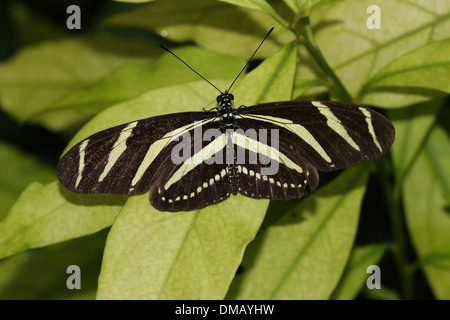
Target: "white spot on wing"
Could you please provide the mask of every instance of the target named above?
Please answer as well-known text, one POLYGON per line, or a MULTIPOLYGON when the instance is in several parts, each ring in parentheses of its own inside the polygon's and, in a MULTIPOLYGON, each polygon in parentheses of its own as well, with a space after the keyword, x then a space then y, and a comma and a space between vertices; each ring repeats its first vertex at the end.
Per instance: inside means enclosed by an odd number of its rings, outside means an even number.
POLYGON ((89 142, 89 140, 85 140, 80 144, 79 151, 79 163, 78 174, 77 179, 75 185, 75 189, 77 188, 81 180, 85 164, 84 159, 85 161, 85 149, 87 146, 89 142))
POLYGON ((269 116, 265 116, 261 115, 254 116, 250 115, 242 115, 242 117, 262 121, 268 122, 284 128, 290 131, 298 136, 312 147, 323 159, 329 163, 331 163, 331 159, 325 151, 318 142, 306 128, 302 125, 293 123, 291 120, 287 119, 269 116))
POLYGON ((189 172, 202 163, 206 160, 210 158, 215 154, 223 149, 226 145, 226 137, 224 133, 222 136, 214 140, 207 145, 198 152, 184 162, 170 178, 166 183, 164 187, 167 190, 172 185, 179 181, 183 177, 189 172))
MULTIPOLYGON (((247 136, 235 131, 233 134, 233 143, 237 145, 242 148, 249 150, 253 152, 261 154, 274 160, 282 163, 288 167, 302 174, 303 169, 294 162, 288 157, 277 149, 258 141, 251 138, 247 136)), ((248 170, 243 166, 243 173, 248 175, 248 170)))
POLYGON ((381 146, 376 136, 372 122, 371 112, 366 109, 361 107, 359 107, 359 110, 364 114, 368 127, 369 132, 371 135, 376 146, 380 151, 381 152, 383 151, 381 146))
POLYGON ((165 135, 159 140, 155 141, 150 147, 147 152, 134 177, 132 181, 132 186, 136 185, 142 177, 146 171, 162 149, 168 144, 168 139, 172 142, 185 133, 207 123, 213 120, 213 119, 202 121, 194 122, 182 127, 180 127, 170 132, 165 135))
POLYGON ((359 147, 352 138, 351 138, 346 129, 342 124, 340 120, 335 116, 329 107, 317 101, 311 101, 312 104, 318 108, 319 112, 327 118, 327 125, 334 131, 342 137, 346 142, 352 146, 355 150, 360 151, 359 147))
POLYGON ((126 144, 126 140, 129 138, 132 133, 132 129, 137 126, 138 120, 127 125, 121 132, 118 138, 115 142, 112 149, 109 154, 107 163, 101 175, 100 176, 98 182, 102 182, 119 158, 127 148, 126 144))

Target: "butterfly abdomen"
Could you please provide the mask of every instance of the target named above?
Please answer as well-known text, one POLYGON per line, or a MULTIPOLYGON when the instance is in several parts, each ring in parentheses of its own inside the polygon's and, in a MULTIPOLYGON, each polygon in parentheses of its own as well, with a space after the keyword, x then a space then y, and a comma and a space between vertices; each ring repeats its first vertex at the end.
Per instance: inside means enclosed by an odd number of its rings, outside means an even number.
POLYGON ((218 96, 217 101, 219 103, 220 115, 220 126, 222 133, 225 133, 226 135, 227 142, 225 150, 224 159, 226 164, 226 168, 230 190, 232 194, 237 194, 239 191, 240 178, 237 166, 237 160, 232 141, 233 131, 237 129, 237 124, 235 116, 235 111, 233 107, 233 102, 234 98, 232 94, 225 93, 218 96))

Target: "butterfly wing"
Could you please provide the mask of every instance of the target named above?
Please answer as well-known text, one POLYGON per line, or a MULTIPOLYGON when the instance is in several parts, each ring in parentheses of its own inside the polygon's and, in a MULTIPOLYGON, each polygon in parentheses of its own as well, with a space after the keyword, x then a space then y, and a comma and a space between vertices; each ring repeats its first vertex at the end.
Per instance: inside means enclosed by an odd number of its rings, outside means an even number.
POLYGON ((57 167, 58 178, 65 187, 72 191, 80 193, 96 193, 133 194, 145 192, 158 180, 160 174, 169 163, 165 161, 173 146, 177 144, 180 136, 186 131, 194 130, 196 125, 212 121, 216 113, 200 112, 187 112, 153 117, 124 124, 101 131, 81 141, 68 151, 61 159, 57 167))
MULTIPOLYGON (((272 175, 263 175, 261 169, 265 166, 260 163, 253 165, 246 165, 246 169, 241 176, 240 187, 241 193, 254 198, 264 198, 284 200, 301 197, 314 190, 318 184, 319 178, 317 170, 324 171, 338 170, 363 161, 378 158, 388 151, 395 137, 394 129, 391 123, 382 115, 368 108, 346 103, 325 101, 289 101, 283 102, 267 103, 238 109, 237 122, 239 127, 245 130, 254 129, 259 133, 261 129, 270 132, 278 132, 278 138, 268 143, 269 149, 277 141, 274 153, 278 153, 278 161, 272 158, 272 165, 280 168, 272 175)), ((247 148, 247 152, 257 152, 257 141, 252 148, 247 148)), ((257 140, 262 141, 259 136, 257 140)))
POLYGON ((315 167, 322 171, 330 171, 344 168, 360 162, 377 158, 387 152, 394 141, 395 133, 393 126, 383 115, 371 109, 357 105, 342 102, 320 101, 288 101, 262 104, 240 109, 240 126, 259 128, 280 129, 280 143, 284 142, 292 148, 297 150, 315 167))
MULTIPOLYGON (((186 211, 203 208, 209 205, 218 203, 228 198, 233 191, 230 182, 230 177, 226 161, 227 137, 219 128, 219 123, 210 122, 202 126, 200 136, 190 131, 190 136, 176 147, 183 150, 180 157, 177 161, 173 161, 168 154, 165 156, 167 165, 150 191, 150 201, 154 207, 162 211, 186 211)), ((174 153, 178 154, 178 150, 174 153)))

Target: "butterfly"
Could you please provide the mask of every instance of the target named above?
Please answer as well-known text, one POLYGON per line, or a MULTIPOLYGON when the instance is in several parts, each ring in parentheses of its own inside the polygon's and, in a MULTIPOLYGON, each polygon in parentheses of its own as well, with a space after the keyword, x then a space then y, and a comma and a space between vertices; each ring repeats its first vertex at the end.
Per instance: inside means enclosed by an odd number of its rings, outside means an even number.
MULTIPOLYGON (((319 181, 318 171, 330 171, 342 169, 357 163, 378 158, 388 151, 395 138, 394 128, 388 119, 379 113, 369 108, 349 103, 332 101, 283 101, 236 107, 230 89, 248 64, 242 70, 227 90, 223 92, 194 70, 172 52, 163 47, 218 90, 217 107, 206 111, 168 114, 130 122, 101 131, 79 142, 62 157, 57 167, 58 178, 65 187, 74 192, 85 193, 139 194, 148 191, 150 202, 156 209, 163 211, 188 211, 219 203, 238 193, 257 199, 285 200, 303 197, 316 189, 319 181)), ((272 28, 251 57, 249 63, 270 32, 272 28)))

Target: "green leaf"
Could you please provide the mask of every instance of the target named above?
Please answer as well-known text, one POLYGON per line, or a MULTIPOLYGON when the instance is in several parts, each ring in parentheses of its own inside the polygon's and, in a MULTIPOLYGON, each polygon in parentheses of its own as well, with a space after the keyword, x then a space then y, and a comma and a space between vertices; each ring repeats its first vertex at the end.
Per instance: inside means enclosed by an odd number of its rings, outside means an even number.
POLYGON ((31 248, 41 247, 96 232, 112 224, 125 200, 124 196, 100 195, 81 195, 72 193, 64 189, 56 182, 45 185, 36 182, 29 185, 17 200, 9 213, 0 223, 0 259, 31 248))
POLYGON ((318 191, 304 199, 298 206, 284 214, 281 218, 266 228, 248 247, 242 263, 243 272, 236 276, 227 298, 232 299, 325 299, 329 297, 340 278, 350 254, 357 227, 361 203, 365 190, 369 166, 359 165, 347 170, 332 182, 318 191))
POLYGON ((423 148, 405 180, 403 194, 407 225, 421 266, 436 297, 440 299, 450 299, 450 267, 450 225, 449 206, 446 196, 450 191, 450 139, 443 128, 435 126, 424 148, 423 148))
POLYGON ((396 137, 392 147, 391 152, 395 167, 396 185, 401 186, 404 178, 413 163, 429 132, 436 119, 436 116, 443 102, 442 100, 433 100, 433 101, 417 104, 406 108, 402 108, 393 110, 389 110, 388 115, 394 125, 396 132, 396 137))
MULTIPOLYGON (((292 32, 285 28, 281 28, 275 21, 259 10, 252 10, 214 0, 165 0, 155 2, 128 12, 108 18, 104 23, 109 26, 135 27, 156 31, 168 39, 179 42, 185 42, 194 41, 202 47, 221 53, 248 59, 252 54, 271 27, 275 26, 275 29, 255 57, 266 57, 271 55, 287 42, 294 40, 292 32)), ((284 15, 286 8, 279 8, 279 4, 273 3, 276 10, 284 15)), ((288 10, 287 14, 293 14, 288 10)))
POLYGON ((96 81, 124 63, 141 63, 149 60, 154 53, 156 46, 149 45, 131 38, 119 37, 106 34, 97 34, 77 38, 47 42, 23 49, 11 59, 0 64, 0 96, 4 110, 15 118, 24 121, 45 110, 51 105, 56 103, 70 93, 96 81))
POLYGON ((436 90, 450 93, 450 84, 448 80, 450 72, 450 39, 446 39, 441 41, 431 42, 400 57, 393 61, 383 68, 367 82, 361 90, 360 94, 364 94, 374 88, 385 87, 417 87, 436 90))
POLYGON ((89 299, 95 299, 97 285, 104 245, 107 234, 106 230, 96 234, 42 248, 24 252, 0 261, 0 300, 34 300, 89 299), (65 273, 69 265, 77 265, 81 271, 81 290, 69 290, 65 284, 71 274, 65 273))
POLYGON ((281 25, 284 26, 288 26, 288 22, 283 19, 271 6, 271 5, 264 0, 220 0, 218 1, 226 2, 239 6, 245 7, 251 9, 257 10, 265 13, 271 17, 281 25))
POLYGON ((23 152, 11 145, 0 140, 0 157, 2 165, 8 170, 2 170, 2 174, 0 176, 0 222, 7 213, 20 194, 31 182, 38 181, 42 183, 47 183, 55 179, 55 170, 32 155, 23 152))
POLYGON ((245 79, 235 85, 234 92, 236 104, 248 106, 254 104, 275 101, 291 100, 292 94, 293 84, 295 72, 296 48, 295 43, 290 43, 285 46, 279 51, 271 57, 267 59, 256 69, 246 75, 245 79))
POLYGON ((338 285, 332 294, 331 298, 335 300, 350 300, 356 297, 361 289, 366 284, 367 278, 371 275, 367 273, 367 267, 371 265, 376 265, 383 257, 387 249, 387 244, 372 244, 368 245, 355 247, 352 252, 342 277, 338 285))
POLYGON ((283 0, 294 12, 303 17, 308 16, 309 16, 314 9, 323 4, 327 2, 332 0, 283 0))
MULTIPOLYGON (((200 79, 196 74, 177 61, 172 55, 166 53, 155 61, 145 65, 137 64, 127 64, 120 67, 100 79, 73 91, 49 106, 45 111, 35 116, 33 120, 43 124, 53 130, 60 131, 77 124, 81 121, 96 114, 110 106, 129 100, 151 90, 162 87, 194 81, 200 79)), ((187 46, 172 50, 196 69, 201 74, 208 79, 231 79, 236 76, 245 64, 243 60, 222 55, 191 46, 187 46)))
POLYGON ((293 93, 293 99, 297 100, 298 99, 307 93, 310 89, 322 87, 328 88, 329 84, 324 81, 320 80, 296 80, 294 84, 293 93))
POLYGON ((99 283, 99 288, 97 298, 102 299, 219 299, 223 298, 241 260, 246 246, 254 237, 263 219, 267 202, 249 199, 242 196, 235 197, 217 205, 190 212, 174 213, 160 213, 149 205, 147 195, 130 198, 108 236, 99 283))
POLYGON ((300 2, 296 0, 283 0, 284 3, 295 13, 299 11, 299 4, 300 6, 302 5, 298 3, 300 2))
MULTIPOLYGON (((147 195, 142 195, 128 200, 112 229, 106 245, 99 285, 98 299, 134 299, 138 298, 153 299, 220 299, 224 297, 240 263, 246 246, 255 236, 261 224, 268 205, 268 201, 251 199, 241 196, 233 197, 217 205, 186 213, 160 213, 150 206, 147 195)), ((295 46, 289 45, 263 63, 238 84, 235 92, 236 102, 245 95, 246 103, 291 96, 295 65, 295 46)), ((179 106, 176 99, 193 100, 199 105, 211 98, 204 98, 206 90, 201 89, 204 83, 195 83, 187 85, 173 87, 169 96, 166 88, 152 91, 152 98, 156 100, 159 94, 175 106, 179 106)), ((117 121, 124 121, 124 114, 117 119, 117 112, 100 113, 87 127, 94 128, 99 123, 112 125, 106 115, 113 114, 117 121)), ((143 106, 131 101, 128 105, 122 104, 112 109, 128 110, 134 107, 136 111, 143 106)), ((140 98, 151 98, 149 94, 140 98)))
MULTIPOLYGON (((429 43, 449 38, 448 27, 450 20, 450 2, 443 2, 439 0, 430 0, 425 3, 419 0, 404 1, 400 0, 380 0, 375 3, 369 0, 330 1, 311 13, 311 20, 316 31, 315 38, 318 45, 326 59, 352 96, 361 98, 362 103, 386 107, 401 106, 428 100, 428 92, 417 93, 413 100, 409 92, 397 91, 388 87, 381 91, 376 91, 383 96, 376 96, 374 91, 370 96, 362 96, 359 91, 382 69, 396 59, 429 43), (381 12, 381 29, 368 29, 366 23, 371 14, 366 13, 368 7, 374 4, 379 5, 381 12), (399 19, 399 15, 408 13, 405 19, 399 19)), ((319 75, 312 64, 309 71, 304 69, 298 70, 300 79, 311 79, 319 75)))
POLYGON ((417 87, 379 87, 381 88, 374 89, 367 93, 362 100, 362 103, 369 105, 376 105, 391 109, 395 108, 406 107, 411 105, 445 98, 445 94, 435 90, 430 90, 423 88, 417 87))

